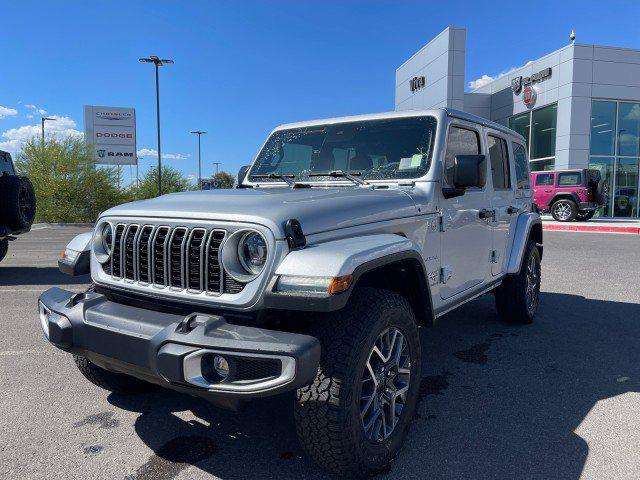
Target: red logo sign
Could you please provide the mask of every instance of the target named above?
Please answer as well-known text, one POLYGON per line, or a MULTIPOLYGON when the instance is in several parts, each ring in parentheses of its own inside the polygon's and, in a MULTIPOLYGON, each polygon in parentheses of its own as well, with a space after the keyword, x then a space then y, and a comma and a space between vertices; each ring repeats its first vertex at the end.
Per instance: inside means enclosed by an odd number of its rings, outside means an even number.
POLYGON ((535 103, 536 99, 536 91, 530 86, 526 87, 523 91, 523 101, 524 105, 528 107, 532 107, 535 103))

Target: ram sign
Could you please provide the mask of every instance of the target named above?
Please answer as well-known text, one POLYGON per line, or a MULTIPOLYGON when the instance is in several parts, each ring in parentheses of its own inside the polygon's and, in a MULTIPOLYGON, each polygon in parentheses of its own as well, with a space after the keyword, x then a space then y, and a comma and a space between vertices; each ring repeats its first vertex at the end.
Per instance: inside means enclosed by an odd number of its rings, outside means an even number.
POLYGON ((84 106, 85 138, 94 144, 94 154, 95 162, 100 164, 123 165, 133 165, 137 164, 136 145, 136 129, 135 108, 95 106, 84 106))

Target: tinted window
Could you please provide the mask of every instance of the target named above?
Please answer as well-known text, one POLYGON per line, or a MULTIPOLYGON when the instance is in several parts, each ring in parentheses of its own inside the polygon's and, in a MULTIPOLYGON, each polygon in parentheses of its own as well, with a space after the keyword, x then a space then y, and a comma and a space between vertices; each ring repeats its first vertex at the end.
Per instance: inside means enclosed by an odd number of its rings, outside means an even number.
POLYGON ((640 103, 636 103, 620 102, 618 108, 618 155, 640 157, 640 103))
POLYGON ((528 170, 528 164, 526 151, 525 147, 519 144, 513 143, 512 144, 514 155, 514 163, 516 176, 517 188, 520 189, 530 189, 530 178, 528 170))
POLYGON ((513 130, 520 134, 524 137, 527 144, 529 144, 530 130, 530 112, 526 112, 526 113, 514 116, 509 119, 509 127, 513 130))
POLYGON ((1 175, 6 172, 11 175, 13 175, 14 171, 12 163, 9 155, 4 153, 5 152, 0 152, 0 175, 1 175))
MULTIPOLYGON (((480 154, 480 150, 479 137, 478 133, 472 130, 459 127, 452 126, 449 131, 445 161, 445 175, 448 185, 453 186, 453 174, 454 160, 456 155, 475 155, 480 154)), ((483 186, 486 179, 483 179, 482 184, 483 186)))
MULTIPOLYGON (((420 177, 427 173, 430 167, 436 126, 436 119, 432 117, 416 117, 352 122, 327 125, 315 125, 307 127, 277 131, 272 134, 258 156, 251 169, 249 177, 253 174, 294 174, 297 181, 322 181, 333 180, 328 177, 310 177, 309 173, 322 173, 334 170, 346 170, 360 173, 362 179, 396 179, 420 177)), ((281 182, 277 179, 254 179, 261 182, 281 182)))
POLYGON ((493 184, 494 189, 505 189, 510 187, 510 181, 507 145, 506 141, 503 139, 489 135, 488 138, 489 154, 490 158, 493 184))
POLYGON ((614 151, 614 147, 616 123, 616 111, 617 107, 616 102, 596 101, 592 101, 591 126, 591 155, 612 155, 614 151))
POLYGON ((551 157, 555 156, 556 131, 557 109, 557 105, 555 104, 534 111, 532 112, 531 139, 531 150, 530 155, 532 159, 551 157))
POLYGON ((557 174, 557 186, 574 186, 581 185, 581 176, 580 172, 565 172, 557 174))
POLYGON ((537 186, 552 186, 554 181, 554 175, 550 173, 548 174, 537 174, 535 184, 537 186))

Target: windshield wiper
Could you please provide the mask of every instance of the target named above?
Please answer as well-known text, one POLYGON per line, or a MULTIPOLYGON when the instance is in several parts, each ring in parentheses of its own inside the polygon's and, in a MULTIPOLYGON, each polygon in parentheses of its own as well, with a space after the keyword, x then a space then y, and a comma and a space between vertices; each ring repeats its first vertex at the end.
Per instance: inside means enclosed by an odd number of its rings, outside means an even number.
POLYGON ((326 176, 336 178, 345 178, 349 180, 358 185, 371 185, 366 181, 356 177, 356 176, 360 176, 363 174, 360 172, 345 172, 341 170, 335 170, 335 171, 311 173, 307 176, 312 177, 321 177, 326 176))
POLYGON ((251 174, 250 177, 255 178, 261 179, 259 178, 270 179, 278 179, 282 180, 286 183, 291 187, 295 187, 297 185, 295 181, 291 180, 296 176, 293 174, 284 174, 271 173, 267 174, 251 174))

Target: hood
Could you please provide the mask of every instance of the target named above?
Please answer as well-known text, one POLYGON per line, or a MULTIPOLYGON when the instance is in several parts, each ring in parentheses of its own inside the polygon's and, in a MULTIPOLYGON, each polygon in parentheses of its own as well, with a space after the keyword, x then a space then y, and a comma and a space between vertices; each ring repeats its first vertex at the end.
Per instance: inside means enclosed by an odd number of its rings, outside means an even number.
POLYGON ((269 188, 237 189, 185 192, 166 195, 152 199, 120 205, 104 212, 103 216, 123 216, 196 219, 218 221, 228 221, 261 224, 271 229, 278 239, 284 237, 284 223, 289 219, 296 219, 300 221, 303 231, 307 235, 364 224, 417 215, 418 210, 410 195, 406 191, 395 189, 344 188, 313 188, 309 189, 269 188))

